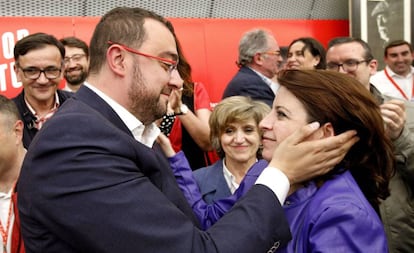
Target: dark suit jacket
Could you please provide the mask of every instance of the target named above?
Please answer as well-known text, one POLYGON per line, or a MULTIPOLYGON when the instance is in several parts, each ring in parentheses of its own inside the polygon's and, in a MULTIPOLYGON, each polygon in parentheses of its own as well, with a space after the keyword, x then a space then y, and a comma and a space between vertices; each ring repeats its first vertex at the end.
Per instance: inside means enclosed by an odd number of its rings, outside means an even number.
POLYGON ((210 166, 199 169, 194 171, 193 174, 196 180, 200 190, 200 192, 205 202, 211 204, 216 201, 230 196, 231 194, 230 190, 225 180, 223 173, 223 160, 221 159, 210 166))
POLYGON ((22 228, 22 233, 27 252, 101 252, 175 252, 179 253, 194 252, 200 253, 265 252, 275 243, 285 244, 290 237, 289 227, 285 219, 283 210, 273 192, 267 187, 260 185, 254 186, 242 201, 238 204, 224 217, 206 232, 200 230, 190 207, 179 189, 166 159, 155 150, 147 147, 135 140, 130 132, 118 116, 109 105, 86 86, 82 86, 78 92, 64 104, 35 137, 30 146, 23 165, 18 186, 19 196, 18 203, 22 228))
POLYGON ((273 102, 275 95, 271 88, 263 81, 261 77, 248 67, 241 67, 238 72, 229 83, 224 91, 222 99, 223 98, 240 95, 243 96, 248 96, 253 99, 262 101, 272 107, 273 102))

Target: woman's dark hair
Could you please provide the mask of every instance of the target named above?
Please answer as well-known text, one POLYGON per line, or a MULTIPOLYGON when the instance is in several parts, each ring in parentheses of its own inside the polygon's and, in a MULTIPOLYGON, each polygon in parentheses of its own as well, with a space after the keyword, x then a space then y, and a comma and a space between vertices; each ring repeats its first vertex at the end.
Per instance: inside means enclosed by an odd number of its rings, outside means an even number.
POLYGON ((192 79, 192 73, 191 75, 192 70, 190 65, 185 57, 180 43, 175 33, 174 28, 171 22, 167 20, 166 25, 173 35, 176 43, 178 56, 178 61, 177 69, 180 75, 184 82, 183 83, 183 95, 190 96, 192 96, 194 92, 194 83, 192 79))
MULTIPOLYGON (((278 78, 279 84, 291 92, 304 106, 309 116, 308 121, 318 121, 321 125, 328 122, 332 124, 336 135, 349 130, 356 130, 360 139, 350 150, 341 163, 336 166, 333 173, 340 173, 341 170, 346 169, 350 171, 364 194, 373 207, 378 210, 379 199, 384 199, 390 195, 388 185, 390 177, 394 174, 395 163, 392 143, 385 131, 383 121, 378 104, 368 90, 355 79, 344 74, 332 71, 320 70, 287 70, 281 72, 278 78)), ((326 176, 321 178, 323 180, 327 180, 326 176)))
POLYGON ((318 57, 320 58, 319 62, 315 67, 315 69, 325 69, 326 67, 326 51, 322 44, 317 40, 313 38, 309 37, 304 37, 293 40, 288 47, 288 52, 290 51, 290 47, 295 43, 297 42, 301 42, 305 44, 303 48, 302 49, 302 53, 304 53, 307 49, 314 57, 318 57))

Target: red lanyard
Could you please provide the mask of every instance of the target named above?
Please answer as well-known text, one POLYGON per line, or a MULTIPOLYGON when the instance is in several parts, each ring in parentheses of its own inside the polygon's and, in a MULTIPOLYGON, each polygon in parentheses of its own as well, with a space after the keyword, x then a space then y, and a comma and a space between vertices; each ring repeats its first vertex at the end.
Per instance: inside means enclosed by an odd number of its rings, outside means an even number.
MULTIPOLYGON (((9 210, 7 218, 7 222, 6 227, 5 229, 3 225, 0 220, 0 232, 2 237, 3 243, 3 252, 6 253, 7 253, 7 245, 9 232, 11 220, 12 213, 13 207, 12 195, 11 197, 10 200, 9 210)), ((12 188, 12 193, 14 190, 14 184, 12 188)))
MULTIPOLYGON (((388 73, 386 69, 387 68, 384 68, 384 72, 386 76, 389 80, 400 93, 406 100, 411 100, 408 97, 405 93, 394 80, 388 73)), ((411 96, 414 92, 414 76, 413 79, 412 91, 411 96)))

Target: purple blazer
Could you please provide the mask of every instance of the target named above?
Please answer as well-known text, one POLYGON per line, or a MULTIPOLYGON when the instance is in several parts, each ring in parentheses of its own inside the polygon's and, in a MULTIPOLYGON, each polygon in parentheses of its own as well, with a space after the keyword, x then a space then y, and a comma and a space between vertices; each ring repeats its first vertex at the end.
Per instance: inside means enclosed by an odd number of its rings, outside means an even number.
POLYGON ((388 252, 387 242, 383 225, 377 214, 364 196, 353 177, 349 171, 345 172, 326 182, 318 189, 312 181, 305 187, 300 189, 288 197, 284 205, 285 213, 287 217, 293 237, 292 241, 285 248, 279 249, 279 252, 299 253, 312 252, 379 252, 383 253, 388 252))
MULTIPOLYGON (((279 249, 278 252, 298 253, 319 252, 388 252, 386 237, 382 223, 377 214, 366 199, 349 171, 345 171, 326 182, 318 189, 312 181, 305 187, 298 190, 287 198, 284 206, 285 214, 288 220, 293 238, 286 247, 279 249)), ((233 205, 241 197, 249 190, 263 170, 267 165, 266 161, 262 160, 253 165, 235 193, 226 198, 216 201, 210 205, 203 201, 201 194, 183 153, 179 153, 174 157, 168 159, 180 188, 189 202, 204 229, 208 228, 224 215, 233 205)))

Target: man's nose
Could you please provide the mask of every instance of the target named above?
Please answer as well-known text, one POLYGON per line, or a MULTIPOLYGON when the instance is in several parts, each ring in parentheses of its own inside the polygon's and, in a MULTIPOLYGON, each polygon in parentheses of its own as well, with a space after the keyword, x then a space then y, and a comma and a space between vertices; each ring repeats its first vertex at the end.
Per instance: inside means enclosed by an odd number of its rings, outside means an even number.
POLYGON ((173 69, 175 70, 172 70, 170 78, 169 85, 172 86, 177 89, 181 89, 183 86, 184 81, 183 80, 180 75, 177 69, 173 69))
POLYGON ((41 72, 39 76, 36 80, 36 82, 41 83, 41 84, 44 83, 48 83, 49 81, 49 80, 46 76, 44 72, 41 72))

